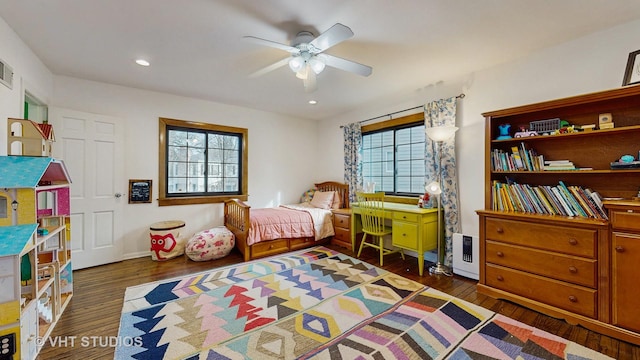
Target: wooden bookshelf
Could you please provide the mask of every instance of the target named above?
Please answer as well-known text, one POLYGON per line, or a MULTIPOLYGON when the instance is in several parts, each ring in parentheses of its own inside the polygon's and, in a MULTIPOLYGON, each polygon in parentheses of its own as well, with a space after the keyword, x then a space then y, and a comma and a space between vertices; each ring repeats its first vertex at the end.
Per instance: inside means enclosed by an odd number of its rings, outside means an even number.
MULTIPOLYGON (((624 155, 632 155, 637 161, 640 150, 640 86, 636 85, 484 113, 486 121, 485 134, 485 209, 477 211, 480 217, 480 276, 478 292, 511 301, 625 341, 640 344, 639 327, 620 320, 620 314, 636 313, 629 301, 617 301, 623 295, 632 292, 635 299, 640 298, 640 289, 620 289, 620 284, 630 284, 633 271, 628 265, 640 263, 640 253, 624 250, 640 248, 640 237, 618 231, 608 218, 617 213, 637 215, 634 219, 640 219, 640 201, 631 201, 640 191, 640 168, 612 169, 611 163, 617 161, 624 155), (549 187, 564 184, 578 195, 581 188, 598 194, 604 199, 602 216, 589 216, 588 212, 565 215, 530 210, 536 207, 529 204, 529 209, 498 206, 493 189, 500 183, 518 184, 515 189, 549 187), (576 126, 596 124, 595 130, 554 135, 542 135, 498 140, 501 125, 510 124, 511 135, 522 128, 529 129, 531 122, 558 118, 576 126), (567 160, 582 170, 544 170, 538 167, 524 169, 495 163, 496 155, 509 158, 513 147, 532 150, 532 154, 541 156, 546 160, 567 160), (612 114, 614 128, 598 130, 599 114, 612 114), (615 198, 623 201, 605 201, 615 198)), ((515 197, 527 194, 515 192, 515 197)), ((584 201, 581 206, 590 206, 584 201)))

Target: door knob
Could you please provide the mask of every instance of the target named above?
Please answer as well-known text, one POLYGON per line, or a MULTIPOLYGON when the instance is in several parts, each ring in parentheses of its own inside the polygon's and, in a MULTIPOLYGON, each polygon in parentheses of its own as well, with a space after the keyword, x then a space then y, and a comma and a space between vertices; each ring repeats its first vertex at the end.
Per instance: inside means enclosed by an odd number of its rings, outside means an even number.
POLYGON ((123 194, 121 193, 116 193, 114 194, 115 198, 119 198, 123 196, 123 194))

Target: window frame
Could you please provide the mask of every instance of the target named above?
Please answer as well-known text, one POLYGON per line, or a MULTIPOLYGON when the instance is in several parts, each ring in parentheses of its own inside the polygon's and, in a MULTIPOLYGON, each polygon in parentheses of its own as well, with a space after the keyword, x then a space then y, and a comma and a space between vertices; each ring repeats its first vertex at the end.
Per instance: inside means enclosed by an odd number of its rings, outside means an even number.
POLYGON ((158 200, 159 206, 184 205, 194 204, 219 203, 232 199, 238 199, 244 201, 248 200, 248 129, 214 124, 181 120, 160 117, 159 120, 159 195, 158 200), (240 169, 241 173, 240 178, 241 185, 239 194, 209 195, 211 194, 192 195, 168 196, 167 191, 167 166, 167 140, 168 130, 172 127, 178 127, 188 130, 211 132, 223 132, 239 136, 241 140, 241 165, 240 169))
MULTIPOLYGON (((362 126, 361 131, 363 136, 368 134, 411 127, 411 125, 424 125, 424 112, 414 114, 376 123, 362 126)), ((408 193, 402 192, 400 193, 389 193, 389 197, 408 198, 416 198, 423 193, 408 193)), ((395 150, 394 148, 394 173, 395 171, 395 150)), ((394 174, 394 182, 395 180, 395 172, 394 174)))

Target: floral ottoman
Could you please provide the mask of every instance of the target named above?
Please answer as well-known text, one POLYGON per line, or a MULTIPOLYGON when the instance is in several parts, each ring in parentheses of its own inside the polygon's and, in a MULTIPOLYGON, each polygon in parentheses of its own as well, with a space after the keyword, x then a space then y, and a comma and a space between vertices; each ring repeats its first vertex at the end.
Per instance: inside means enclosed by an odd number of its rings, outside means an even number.
POLYGON ((235 244, 235 235, 224 226, 220 226, 211 229, 205 230, 195 234, 187 243, 185 250, 186 255, 193 261, 206 261, 221 258, 227 256, 233 248, 235 244))

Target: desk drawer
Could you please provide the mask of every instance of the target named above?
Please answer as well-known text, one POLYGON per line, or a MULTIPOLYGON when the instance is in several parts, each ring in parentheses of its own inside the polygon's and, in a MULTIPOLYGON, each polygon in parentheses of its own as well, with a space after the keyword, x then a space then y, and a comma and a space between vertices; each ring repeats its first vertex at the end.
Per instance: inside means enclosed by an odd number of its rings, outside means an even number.
POLYGON ((597 318, 596 304, 597 291, 595 290, 551 279, 546 278, 532 274, 495 265, 486 264, 486 285, 499 289, 537 301, 592 318, 597 318))
POLYGON ((597 270, 597 261, 593 259, 589 259, 570 256, 539 250, 518 246, 505 244, 488 240, 486 243, 486 262, 535 273, 540 275, 589 287, 596 288, 597 270))
POLYGON ((575 228, 563 226, 557 226, 502 219, 486 218, 486 239, 499 241, 512 244, 530 247, 572 255, 595 258, 596 252, 596 248, 597 230, 575 228))
POLYGON ((393 221, 392 228, 392 241, 393 245, 407 249, 413 250, 417 250, 418 228, 418 223, 409 223, 398 221, 393 221))
POLYGON ((334 227, 337 228, 350 229, 351 224, 350 223, 350 215, 349 215, 334 213, 334 227))
POLYGON ((421 215, 412 213, 395 211, 393 214, 393 220, 397 220, 411 222, 418 222, 420 218, 420 216, 421 215))

